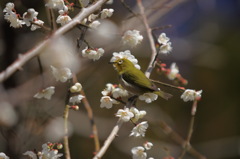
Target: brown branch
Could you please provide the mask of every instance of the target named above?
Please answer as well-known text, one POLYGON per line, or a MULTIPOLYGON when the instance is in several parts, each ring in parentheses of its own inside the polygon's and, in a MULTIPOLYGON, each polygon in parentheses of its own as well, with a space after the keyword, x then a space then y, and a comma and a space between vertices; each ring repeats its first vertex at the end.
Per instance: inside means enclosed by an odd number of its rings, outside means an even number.
POLYGON ((100 159, 105 153, 110 145, 117 135, 117 134, 121 127, 123 123, 123 121, 119 119, 117 123, 112 130, 112 131, 104 143, 104 144, 101 148, 99 152, 92 158, 94 159, 100 159))
MULTIPOLYGON (((160 121, 160 123, 159 123, 161 128, 162 128, 164 133, 167 135, 174 141, 178 144, 182 146, 183 147, 185 147, 186 143, 186 142, 179 134, 172 130, 173 129, 164 122, 165 121, 160 121)), ((188 153, 195 157, 199 159, 205 159, 207 158, 200 153, 194 148, 189 144, 187 149, 186 150, 188 153)))
POLYGON ((140 14, 145 27, 148 39, 150 43, 151 51, 151 59, 149 63, 147 71, 146 70, 145 75, 149 78, 152 71, 155 65, 155 61, 157 53, 155 46, 154 37, 152 35, 152 29, 151 29, 147 20, 147 18, 145 14, 144 7, 142 3, 142 0, 137 0, 138 7, 140 10, 140 14))
POLYGON ((94 122, 93 112, 91 107, 89 103, 83 90, 82 88, 81 94, 86 97, 82 99, 84 105, 86 110, 87 110, 88 116, 90 120, 91 123, 93 136, 95 145, 95 151, 96 153, 99 152, 100 148, 100 144, 99 140, 97 127, 95 121, 94 122))
POLYGON ((9 66, 8 67, 8 68, 0 73, 0 82, 2 82, 7 79, 14 73, 18 70, 26 63, 34 57, 41 53, 41 51, 45 48, 54 40, 72 29, 77 25, 80 24, 83 19, 92 13, 100 8, 107 0, 100 0, 95 3, 87 8, 83 8, 80 13, 79 13, 67 24, 63 26, 57 30, 52 35, 42 42, 32 49, 27 52, 23 54, 9 66))
POLYGON ((63 139, 64 141, 64 146, 65 158, 67 159, 71 159, 70 154, 69 144, 68 135, 68 123, 69 109, 69 105, 65 105, 64 118, 64 132, 65 134, 63 139))

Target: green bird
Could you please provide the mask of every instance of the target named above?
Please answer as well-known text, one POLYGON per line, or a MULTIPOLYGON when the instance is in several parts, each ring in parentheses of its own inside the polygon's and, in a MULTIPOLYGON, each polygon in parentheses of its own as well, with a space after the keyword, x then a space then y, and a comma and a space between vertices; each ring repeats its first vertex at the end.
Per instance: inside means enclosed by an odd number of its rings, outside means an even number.
POLYGON ((172 97, 172 95, 164 92, 157 88, 155 84, 154 84, 149 80, 142 71, 136 68, 132 62, 125 58, 121 58, 123 59, 118 59, 115 61, 109 63, 112 63, 119 75, 120 81, 120 83, 124 89, 125 89, 131 93, 137 95, 141 95, 145 93, 152 93, 156 94, 161 97, 167 100, 168 99, 171 97, 172 97))

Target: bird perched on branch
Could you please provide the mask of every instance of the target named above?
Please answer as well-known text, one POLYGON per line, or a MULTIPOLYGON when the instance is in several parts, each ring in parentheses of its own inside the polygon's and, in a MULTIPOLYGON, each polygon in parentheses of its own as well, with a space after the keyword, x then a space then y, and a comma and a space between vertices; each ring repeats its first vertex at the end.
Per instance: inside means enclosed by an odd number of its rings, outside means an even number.
POLYGON ((167 100, 168 99, 172 97, 172 95, 162 91, 158 88, 157 89, 156 85, 151 82, 149 78, 147 78, 143 72, 135 67, 133 63, 129 60, 125 58, 121 58, 123 59, 118 59, 115 61, 114 62, 110 62, 115 68, 119 75, 120 81, 121 86, 131 93, 137 95, 141 95, 145 93, 153 93, 167 100))

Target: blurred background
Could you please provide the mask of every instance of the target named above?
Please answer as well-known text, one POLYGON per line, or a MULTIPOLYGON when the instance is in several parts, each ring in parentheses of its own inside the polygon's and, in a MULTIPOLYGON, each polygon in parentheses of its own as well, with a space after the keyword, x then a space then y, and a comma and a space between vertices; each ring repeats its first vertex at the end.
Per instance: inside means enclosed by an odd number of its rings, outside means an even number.
MULTIPOLYGON (((72 30, 63 37, 54 41, 40 56, 43 64, 44 74, 43 73, 45 87, 53 85, 57 88, 52 100, 34 99, 33 95, 41 89, 42 83, 37 58, 31 60, 12 76, 0 85, 0 152, 4 152, 12 159, 27 158, 21 154, 34 149, 41 151, 42 144, 48 142, 62 142, 63 128, 63 122, 62 118, 67 90, 71 84, 56 82, 51 73, 50 65, 57 66, 67 66, 77 73, 78 79, 81 83, 92 108, 99 133, 101 146, 118 120, 114 115, 124 105, 118 105, 111 109, 101 109, 100 104, 101 92, 107 83, 118 83, 117 75, 112 66, 108 64, 113 52, 118 52, 130 49, 133 55, 138 59, 143 71, 147 68, 151 52, 143 24, 128 11, 118 0, 114 0, 113 4, 103 6, 103 8, 114 8, 114 15, 107 20, 103 21, 98 31, 89 30, 84 37, 90 42, 92 46, 104 48, 106 52, 100 60, 96 61, 85 59, 81 56, 81 50, 85 48, 85 44, 77 50, 77 40, 81 35, 81 31, 77 29, 72 30), (121 44, 121 35, 128 29, 139 29, 144 37, 143 41, 137 48, 130 48, 121 44), (78 57, 70 55, 69 52, 74 53, 78 57)), ((188 80, 187 88, 199 90, 203 90, 202 99, 199 103, 195 120, 194 131, 191 140, 192 146, 209 159, 240 159, 240 129, 239 125, 240 119, 239 84, 240 78, 239 74, 240 50, 239 40, 240 36, 240 0, 184 0, 180 1, 174 0, 143 0, 149 22, 151 27, 158 27, 170 25, 172 27, 155 31, 156 36, 163 32, 171 39, 173 50, 169 55, 162 55, 158 57, 169 67, 172 62, 176 62, 182 76, 188 80)), ((131 148, 143 144, 146 140, 151 142, 155 145, 148 153, 148 157, 162 158, 169 153, 176 158, 181 154, 182 148, 167 136, 159 126, 159 121, 165 121, 177 133, 186 139, 191 117, 191 102, 183 102, 180 98, 181 93, 171 89, 166 90, 175 96, 169 101, 160 99, 150 104, 138 102, 138 109, 148 111, 145 119, 149 121, 149 128, 146 134, 146 138, 136 138, 128 137, 133 125, 129 123, 124 124, 116 138, 103 158, 115 159, 126 158, 131 158, 131 148)), ((40 30, 33 32, 25 27, 17 29, 11 28, 4 18, 0 13, 0 67, 1 71, 7 68, 21 54, 26 52, 43 40, 47 36, 40 30)), ((70 149, 72 158, 92 158, 94 151, 94 143, 91 134, 91 125, 84 107, 81 103, 79 111, 71 111, 69 116, 70 134, 70 149)), ((33 8, 39 12, 38 18, 44 21, 48 25, 44 1, 32 0, 14 0, 16 11, 21 15, 29 8, 33 8)), ((158 75, 154 69, 151 78, 172 84, 166 77, 158 75)), ((125 1, 135 13, 139 12, 134 1, 125 1)), ((1 0, 0 5, 1 14, 5 6, 8 0, 1 0)), ((184 158, 189 159, 194 158, 187 153, 184 158)), ((79 11, 75 10, 72 15, 79 11)))

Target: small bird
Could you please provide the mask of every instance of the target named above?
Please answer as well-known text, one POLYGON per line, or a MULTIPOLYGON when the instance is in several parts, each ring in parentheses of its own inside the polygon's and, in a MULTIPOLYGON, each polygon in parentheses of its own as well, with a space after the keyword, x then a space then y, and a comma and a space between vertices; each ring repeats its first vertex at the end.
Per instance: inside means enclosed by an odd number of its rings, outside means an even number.
POLYGON ((156 94, 161 97, 167 100, 168 99, 172 97, 172 95, 164 92, 157 88, 145 75, 142 71, 136 68, 132 62, 125 58, 121 58, 123 59, 118 59, 115 61, 109 63, 112 63, 119 75, 120 81, 120 83, 124 89, 125 89, 131 93, 137 95, 141 95, 145 93, 152 93, 156 94))

